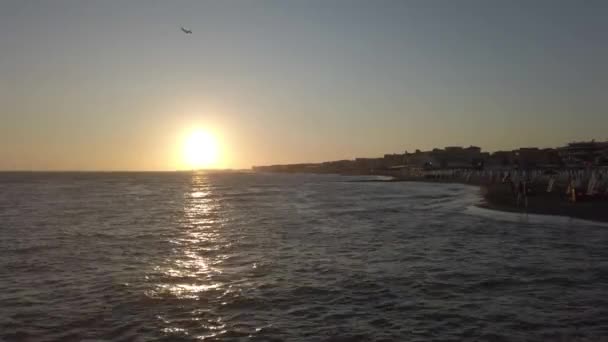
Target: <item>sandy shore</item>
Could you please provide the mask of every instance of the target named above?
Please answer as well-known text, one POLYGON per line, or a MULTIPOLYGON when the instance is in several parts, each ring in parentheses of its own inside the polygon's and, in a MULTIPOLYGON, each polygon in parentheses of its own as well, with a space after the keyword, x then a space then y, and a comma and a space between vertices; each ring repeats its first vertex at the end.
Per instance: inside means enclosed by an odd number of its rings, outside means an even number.
POLYGON ((546 193, 546 185, 540 184, 532 185, 533 193, 528 198, 528 204, 527 208, 522 205, 518 206, 516 202, 516 197, 513 193, 509 184, 499 183, 495 183, 489 184, 475 181, 467 182, 460 179, 440 179, 417 177, 395 177, 390 180, 376 180, 378 181, 407 182, 454 183, 479 186, 484 201, 478 205, 485 208, 510 212, 563 216, 595 221, 608 222, 608 200, 582 200, 575 203, 569 201, 565 194, 564 189, 557 188, 551 193, 546 193))
POLYGON ((528 197, 528 204, 527 208, 516 205, 516 197, 512 193, 509 184, 493 184, 489 185, 481 185, 481 191, 485 202, 479 205, 487 208, 513 212, 519 212, 549 215, 567 216, 581 219, 608 222, 608 201, 604 200, 584 200, 574 203, 568 200, 564 192, 560 191, 555 191, 551 193, 546 193, 546 187, 534 186, 534 193, 528 197))

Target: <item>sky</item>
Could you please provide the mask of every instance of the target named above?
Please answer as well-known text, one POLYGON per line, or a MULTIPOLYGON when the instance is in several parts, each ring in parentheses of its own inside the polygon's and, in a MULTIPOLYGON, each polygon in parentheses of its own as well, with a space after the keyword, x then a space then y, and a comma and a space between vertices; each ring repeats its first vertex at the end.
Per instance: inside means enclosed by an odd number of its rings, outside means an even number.
POLYGON ((390 153, 457 145, 477 145, 488 151, 534 146, 559 146, 573 140, 608 140, 608 1, 407 0, 205 1, 107 0, 0 0, 0 170, 172 170, 185 168, 182 155, 184 136, 199 128, 216 137, 220 158, 215 167, 248 168, 253 165, 320 161, 379 156, 390 153), (194 31, 190 36, 180 32, 181 25, 194 31))

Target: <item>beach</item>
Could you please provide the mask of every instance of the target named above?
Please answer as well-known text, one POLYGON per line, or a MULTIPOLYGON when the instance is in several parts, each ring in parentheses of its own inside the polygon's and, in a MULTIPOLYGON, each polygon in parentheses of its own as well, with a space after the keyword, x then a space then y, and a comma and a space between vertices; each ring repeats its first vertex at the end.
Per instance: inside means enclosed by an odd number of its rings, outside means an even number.
POLYGON ((465 184, 479 187, 483 201, 478 204, 482 208, 512 212, 548 215, 563 216, 586 220, 608 222, 608 202, 605 198, 601 199, 580 198, 573 203, 571 196, 566 194, 566 186, 564 182, 556 183, 551 192, 547 192, 548 177, 538 177, 528 185, 531 189, 526 207, 523 202, 517 205, 517 195, 512 189, 510 183, 501 181, 495 177, 492 179, 474 174, 468 177, 464 175, 427 174, 423 175, 405 175, 393 174, 389 181, 404 182, 420 182, 465 184))
POLYGON ((604 200, 593 200, 573 202, 568 199, 565 193, 548 193, 539 186, 536 186, 535 192, 528 197, 528 206, 524 207, 523 205, 517 206, 516 201, 516 195, 512 194, 509 184, 492 184, 490 185, 481 185, 480 188, 484 201, 480 206, 491 209, 514 212, 549 215, 566 216, 580 219, 597 221, 608 222, 608 202, 604 200))

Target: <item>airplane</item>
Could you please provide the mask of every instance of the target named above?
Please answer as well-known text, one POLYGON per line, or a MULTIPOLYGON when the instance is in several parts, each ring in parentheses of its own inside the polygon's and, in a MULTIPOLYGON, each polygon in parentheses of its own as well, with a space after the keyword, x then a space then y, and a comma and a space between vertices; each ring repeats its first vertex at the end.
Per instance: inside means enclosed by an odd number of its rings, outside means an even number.
POLYGON ((192 34, 192 31, 184 28, 185 27, 181 27, 181 31, 185 33, 186 34, 192 34))

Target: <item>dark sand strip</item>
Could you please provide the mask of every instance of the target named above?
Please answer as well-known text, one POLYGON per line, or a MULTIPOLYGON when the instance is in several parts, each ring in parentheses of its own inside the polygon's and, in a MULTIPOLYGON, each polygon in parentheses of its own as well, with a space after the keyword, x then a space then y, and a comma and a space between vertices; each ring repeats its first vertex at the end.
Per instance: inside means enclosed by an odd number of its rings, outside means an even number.
POLYGON ((523 203, 517 204, 516 195, 512 192, 511 187, 508 183, 486 183, 473 181, 469 182, 459 179, 444 178, 440 179, 420 177, 396 177, 389 180, 361 180, 358 182, 409 182, 450 183, 479 186, 483 198, 483 202, 479 204, 480 207, 490 209, 510 212, 562 216, 571 217, 586 220, 608 222, 608 199, 580 199, 574 203, 565 195, 565 189, 556 186, 551 193, 546 193, 546 184, 536 184, 532 185, 532 193, 528 198, 528 206, 524 207, 523 203))

